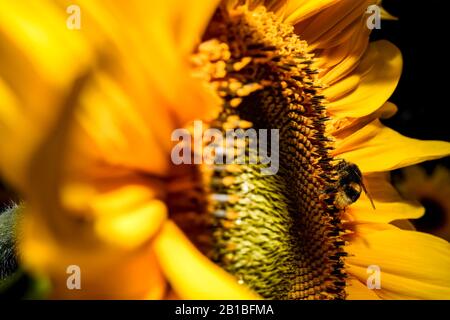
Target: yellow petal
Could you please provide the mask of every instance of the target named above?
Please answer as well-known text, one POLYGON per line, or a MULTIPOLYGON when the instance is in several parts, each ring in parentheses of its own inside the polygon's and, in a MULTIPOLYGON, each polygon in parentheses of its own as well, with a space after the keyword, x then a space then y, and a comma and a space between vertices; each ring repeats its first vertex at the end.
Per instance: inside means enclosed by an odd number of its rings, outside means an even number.
POLYGON ((428 141, 418 140, 402 136, 398 133, 384 126, 377 119, 371 123, 353 134, 336 143, 336 148, 334 151, 334 155, 357 164, 364 173, 388 171, 422 162, 428 160, 432 160, 450 155, 450 143, 439 141, 428 141))
MULTIPOLYGON (((303 17, 298 17, 298 19, 292 20, 292 16, 287 18, 289 22, 295 25, 296 32, 302 39, 307 41, 310 47, 314 49, 319 49, 328 48, 345 43, 347 39, 351 38, 351 35, 363 30, 367 31, 367 27, 363 18, 368 7, 373 1, 361 0, 357 1, 353 0, 343 0, 339 1, 334 1, 331 6, 325 1, 317 3, 321 1, 306 1, 305 5, 301 6, 297 10, 295 14, 303 13, 303 17), (309 3, 314 7, 313 16, 305 22, 304 18, 309 18, 309 13, 305 8, 309 3)), ((368 41, 368 32, 365 36, 365 41, 368 41)))
POLYGON ((125 5, 119 3, 84 1, 78 3, 82 11, 81 30, 69 30, 66 26, 68 1, 45 1, 22 3, 8 3, 0 15, 0 44, 5 50, 0 51, 0 93, 6 97, 0 105, 0 171, 23 193, 28 183, 29 161, 49 133, 50 127, 61 121, 62 109, 69 107, 78 110, 74 113, 88 121, 91 127, 83 127, 81 133, 74 133, 82 139, 87 138, 85 145, 92 151, 97 147, 100 154, 93 155, 98 159, 149 171, 164 172, 166 164, 157 153, 169 149, 171 131, 194 119, 206 117, 214 109, 215 101, 198 81, 194 81, 190 75, 186 57, 187 52, 181 53, 180 46, 193 45, 192 41, 181 44, 186 39, 180 36, 188 26, 199 32, 208 21, 207 13, 212 14, 214 2, 196 2, 195 7, 183 2, 189 9, 189 16, 179 6, 132 0, 125 5), (78 90, 77 102, 73 96, 68 96, 76 84, 77 79, 88 72, 92 74, 89 83, 78 90), (181 30, 175 23, 181 15, 185 22, 181 30), (203 21, 198 19, 204 13, 203 21))
POLYGON ((349 300, 380 300, 380 298, 371 290, 366 286, 366 284, 361 283, 359 280, 355 279, 350 279, 348 282, 346 289, 347 296, 346 299, 349 300))
POLYGON ((287 4, 286 13, 285 11, 286 16, 285 21, 290 23, 294 25, 324 10, 329 7, 335 3, 340 3, 344 0, 305 0, 307 1, 299 0, 294 1, 289 1, 287 4))
POLYGON ((66 27, 66 20, 68 16, 64 8, 60 8, 55 1, 42 0, 44 1, 14 2, 3 2, 0 17, 0 40, 2 44, 1 59, 1 72, 4 77, 25 94, 23 86, 27 83, 33 87, 40 84, 33 82, 33 76, 40 76, 42 80, 51 85, 63 87, 73 80, 70 76, 83 71, 82 67, 92 59, 92 53, 84 38, 77 33, 70 30, 66 27), (18 78, 21 74, 25 78, 18 78))
POLYGON ((26 177, 30 158, 37 147, 49 132, 50 128, 57 120, 66 96, 65 92, 70 91, 74 81, 87 71, 92 62, 94 56, 85 39, 77 33, 66 29, 66 14, 65 9, 61 9, 52 1, 45 1, 13 2, 3 2, 0 14, 0 89, 1 98, 0 107, 0 172, 18 189, 23 189, 26 185, 26 177))
POLYGON ((257 299, 257 295, 252 293, 245 287, 237 283, 237 279, 227 273, 204 256, 194 247, 173 222, 167 222, 160 234, 155 241, 155 249, 162 268, 167 278, 177 294, 183 299, 257 299))
MULTIPOLYGON (((182 0, 176 0, 172 6, 178 7, 180 15, 180 21, 178 25, 178 38, 180 50, 186 54, 191 53, 194 47, 194 45, 199 43, 206 28, 215 10, 220 2, 220 0, 192 0, 188 1, 182 0)), ((168 8, 170 5, 165 3, 168 8)))
POLYGON ((80 236, 78 240, 80 246, 91 241, 99 241, 102 245, 123 250, 132 250, 138 248, 150 240, 161 227, 167 216, 167 209, 162 200, 165 191, 163 183, 150 177, 143 176, 138 173, 114 167, 106 167, 96 171, 86 171, 84 177, 80 177, 80 170, 64 177, 55 187, 49 179, 41 185, 41 190, 34 192, 28 200, 32 203, 40 203, 46 198, 48 202, 42 209, 41 218, 49 224, 49 231, 60 238, 70 241, 71 235, 88 231, 85 238, 80 236), (73 219, 77 219, 84 223, 73 224, 73 219))
POLYGON ((367 268, 371 265, 378 265, 381 270, 381 289, 373 291, 383 299, 450 299, 450 244, 446 241, 430 235, 413 231, 393 230, 374 232, 364 235, 363 241, 353 242, 347 247, 347 251, 350 255, 346 260, 349 273, 359 279, 362 283, 366 283, 368 275, 367 268))
POLYGON ((109 192, 110 194, 101 196, 107 198, 101 200, 101 209, 97 208, 103 215, 99 217, 95 223, 96 234, 104 240, 112 245, 131 249, 136 248, 152 237, 161 226, 167 215, 167 210, 165 204, 158 200, 151 200, 143 201, 134 197, 142 197, 148 191, 142 186, 133 186, 129 184, 120 189, 109 192), (120 205, 116 205, 120 200, 120 205))
POLYGON ((38 216, 31 208, 27 208, 26 217, 20 227, 22 237, 19 245, 22 266, 34 274, 42 275, 50 277, 52 284, 52 298, 63 299, 159 299, 164 296, 166 284, 150 243, 147 243, 136 250, 124 250, 108 246, 104 246, 95 241, 87 243, 82 242, 87 230, 80 228, 77 234, 67 241, 55 236, 54 232, 50 232, 47 225, 47 221, 37 218, 38 216), (68 277, 74 272, 68 273, 68 266, 79 266, 81 290, 69 290, 67 286, 68 277))
MULTIPOLYGON (((94 41, 103 47, 114 44, 113 50, 119 55, 120 65, 125 73, 132 73, 133 80, 132 85, 137 88, 143 96, 150 91, 170 112, 178 117, 181 125, 196 118, 205 116, 212 107, 209 94, 204 92, 201 84, 191 78, 188 63, 188 56, 201 35, 217 5, 218 1, 194 0, 187 1, 173 0, 163 2, 132 0, 125 3, 119 2, 97 2, 86 0, 80 0, 79 4, 83 11, 86 28, 81 30, 94 30, 98 32, 87 32, 87 37, 96 39, 98 33, 103 35, 102 39, 94 41), (183 99, 183 107, 179 106, 181 96, 183 99)), ((142 101, 141 107, 144 108, 155 103, 154 101, 142 101)))
POLYGON ((341 140, 345 138, 364 127, 370 123, 377 119, 387 119, 391 117, 396 114, 398 110, 396 105, 390 102, 386 102, 383 106, 369 115, 358 118, 334 118, 330 120, 327 126, 327 129, 329 133, 337 138, 337 140, 341 140))
POLYGON ((161 191, 161 186, 152 182, 148 177, 141 177, 119 169, 105 168, 104 176, 99 175, 96 180, 75 184, 67 182, 59 184, 48 179, 42 184, 37 184, 35 192, 30 195, 28 204, 33 209, 25 215, 20 250, 27 268, 34 273, 42 273, 51 277, 55 290, 55 297, 100 298, 140 298, 161 297, 164 293, 165 284, 150 245, 151 240, 166 218, 166 207, 162 202, 156 199, 161 191), (80 266, 86 291, 68 292, 65 284, 67 277, 65 273, 66 267, 73 264, 80 266), (116 280, 111 281, 110 276, 116 280))
MULTIPOLYGON (((320 81, 327 86, 333 86, 324 90, 324 94, 330 99, 336 100, 340 96, 354 90, 361 80, 361 71, 353 72, 359 65, 368 45, 366 29, 362 31, 357 33, 351 39, 340 45, 326 49, 317 55, 318 61, 318 68, 322 70, 319 76, 320 81), (341 81, 338 86, 336 82, 347 78, 357 78, 352 81, 358 80, 358 83, 353 85, 349 85, 348 81, 341 81), (347 89, 340 89, 343 85, 347 86, 347 89)), ((365 59, 371 54, 367 53, 365 59)))
POLYGON ((170 135, 177 125, 173 120, 170 109, 164 100, 158 101, 156 96, 139 97, 112 78, 104 74, 99 74, 84 92, 76 111, 73 138, 75 143, 82 144, 77 157, 101 159, 108 164, 147 172, 161 175, 168 171, 167 155, 170 151, 171 145, 170 135), (87 153, 82 157, 81 152, 87 153), (158 117, 153 116, 158 113, 158 117))
POLYGON ((352 83, 354 87, 352 93, 347 93, 352 90, 347 83, 349 80, 345 79, 333 85, 323 93, 331 102, 327 104, 327 110, 336 117, 361 117, 370 114, 382 106, 388 99, 394 91, 400 78, 402 67, 402 59, 400 51, 393 45, 386 41, 379 41, 371 44, 358 69, 354 71, 354 76, 361 76, 360 83, 356 86, 352 83))
POLYGON ((389 223, 395 220, 410 219, 416 219, 421 217, 424 213, 424 209, 419 203, 412 201, 407 201, 403 199, 389 181, 388 175, 384 173, 368 174, 364 176, 364 182, 369 193, 375 205, 375 209, 373 209, 369 198, 364 192, 361 195, 359 199, 347 209, 349 213, 357 222, 389 223))

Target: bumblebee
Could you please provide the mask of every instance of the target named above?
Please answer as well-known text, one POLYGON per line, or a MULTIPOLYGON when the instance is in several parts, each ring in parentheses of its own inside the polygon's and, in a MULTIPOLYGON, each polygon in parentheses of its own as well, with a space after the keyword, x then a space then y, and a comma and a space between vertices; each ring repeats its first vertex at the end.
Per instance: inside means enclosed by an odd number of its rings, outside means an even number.
POLYGON ((365 186, 363 182, 363 177, 361 172, 357 165, 346 161, 342 160, 337 164, 336 169, 339 177, 334 187, 336 193, 335 200, 335 204, 338 209, 343 209, 350 205, 358 200, 362 191, 367 195, 370 201, 373 208, 375 209, 374 203, 365 186))

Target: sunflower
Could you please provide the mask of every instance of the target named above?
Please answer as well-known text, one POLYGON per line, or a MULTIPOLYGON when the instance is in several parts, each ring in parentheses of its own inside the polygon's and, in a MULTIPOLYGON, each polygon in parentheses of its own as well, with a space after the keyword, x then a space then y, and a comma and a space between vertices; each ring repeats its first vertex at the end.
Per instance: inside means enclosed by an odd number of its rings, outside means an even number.
POLYGON ((437 165, 429 175, 423 167, 417 165, 402 169, 399 176, 395 176, 394 184, 404 198, 413 201, 419 201, 425 208, 425 214, 419 219, 411 221, 418 230, 433 234, 449 241, 450 237, 450 172, 445 166, 437 165))
POLYGON ((403 62, 398 48, 385 41, 369 43, 366 9, 377 1, 334 0, 264 1, 114 1, 77 1, 82 13, 81 30, 66 29, 68 1, 5 2, 0 13, 0 102, 0 172, 28 203, 20 224, 19 253, 22 266, 34 274, 51 278, 53 298, 73 298, 294 299, 435 299, 449 298, 450 244, 430 235, 398 228, 390 222, 421 217, 424 209, 414 202, 404 201, 387 180, 390 170, 450 154, 450 143, 435 141, 421 141, 404 137, 383 125, 379 120, 394 115, 397 107, 387 101, 398 83, 403 62), (221 131, 231 127, 276 128, 280 130, 280 172, 273 176, 260 176, 258 167, 227 165, 216 168, 204 165, 175 166, 170 160, 172 130, 189 127, 196 118, 221 131), (353 172, 361 176, 377 210, 365 194, 349 207, 348 194, 355 201, 359 194, 358 185, 343 186, 340 168, 347 163, 357 164, 353 172), (81 267, 82 290, 68 290, 66 283, 69 265, 81 267), (381 270, 381 287, 373 291, 367 287, 368 268, 375 265, 381 270))

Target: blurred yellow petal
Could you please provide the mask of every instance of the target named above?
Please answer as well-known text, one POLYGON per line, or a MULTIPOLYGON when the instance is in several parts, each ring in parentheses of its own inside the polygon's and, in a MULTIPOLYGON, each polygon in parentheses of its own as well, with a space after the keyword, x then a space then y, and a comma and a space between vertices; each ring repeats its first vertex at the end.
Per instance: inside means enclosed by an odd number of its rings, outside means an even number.
POLYGON ((381 289, 373 291, 383 299, 450 299, 450 244, 446 241, 430 235, 413 231, 393 230, 374 232, 364 235, 364 240, 351 243, 347 248, 350 255, 347 259, 349 273, 358 278, 364 284, 368 276, 367 269, 370 265, 378 265, 381 270, 381 289))
MULTIPOLYGON (((195 45, 201 37, 201 33, 208 23, 218 1, 188 1, 172 0, 168 2, 152 2, 136 0, 129 1, 125 4, 117 2, 81 0, 80 5, 83 9, 87 26, 103 34, 103 39, 95 41, 104 46, 114 44, 114 48, 121 61, 118 67, 123 68, 123 72, 130 74, 134 90, 147 97, 157 98, 160 103, 166 105, 166 110, 176 116, 180 126, 193 119, 206 117, 209 113, 213 113, 214 107, 210 93, 206 92, 202 85, 192 79, 188 63, 188 56, 195 45), (183 108, 179 106, 179 97, 183 97, 183 108)), ((154 101, 143 101, 139 107, 153 106, 154 101)), ((88 32, 87 37, 97 37, 96 33, 88 32)))
POLYGON ((33 86, 40 85, 27 77, 21 78, 19 72, 24 72, 24 75, 33 75, 40 76, 43 81, 56 87, 63 88, 72 80, 71 76, 78 74, 92 57, 91 49, 83 38, 78 34, 73 32, 66 27, 67 14, 56 5, 55 1, 42 0, 44 1, 12 2, 3 2, 0 17, 0 38, 3 44, 1 56, 1 71, 4 76, 21 90, 24 98, 30 99, 29 94, 25 94, 26 84, 33 86), (19 59, 6 59, 15 53, 19 59), (24 70, 28 65, 32 70, 24 70))
MULTIPOLYGON (((48 132, 48 127, 56 122, 66 97, 63 92, 69 90, 81 73, 98 68, 93 61, 101 57, 104 66, 98 81, 87 86, 81 102, 86 113, 91 125, 100 120, 101 130, 95 130, 97 147, 100 133, 104 134, 103 147, 113 139, 121 138, 121 150, 114 149, 108 150, 116 157, 128 158, 115 161, 139 167, 152 158, 158 173, 166 165, 150 154, 150 150, 157 149, 162 142, 164 147, 169 149, 171 128, 183 126, 186 122, 199 117, 207 117, 214 109, 215 102, 199 83, 190 77, 186 59, 178 53, 175 36, 184 31, 172 28, 170 16, 163 22, 160 17, 153 19, 150 15, 159 15, 153 10, 140 10, 144 2, 134 1, 125 7, 94 2, 80 2, 83 15, 81 31, 73 31, 66 28, 67 15, 63 4, 68 2, 47 1, 38 3, 33 1, 28 4, 11 3, 2 11, 0 40, 8 50, 2 51, 0 61, 10 61, 1 67, 0 76, 3 92, 8 92, 8 100, 5 99, 0 110, 9 110, 2 119, 3 124, 9 131, 5 130, 0 139, 1 151, 9 155, 1 158, 8 170, 5 174, 20 190, 26 183, 26 166, 30 155, 48 132), (126 22, 131 19, 127 14, 147 14, 144 20, 153 23, 159 33, 151 32, 155 38, 145 37, 138 39, 133 35, 141 34, 126 22), (171 34, 172 41, 164 45, 153 46, 166 31, 171 34), (175 97, 184 96, 183 108, 179 107, 175 97), (140 151, 143 156, 134 158, 129 155, 140 151), (155 109, 161 116, 157 119, 153 116, 155 109), (114 109, 102 108, 108 102, 114 109), (151 50, 146 50, 145 43, 151 44, 151 50), (28 130, 25 135, 21 128, 25 126, 28 130), (148 146, 141 146, 141 142, 146 142, 148 146), (130 144, 125 151, 125 143, 130 144), (108 50, 106 57, 101 55, 108 50)), ((196 10, 204 10, 203 6, 195 6, 196 10)), ((205 15, 203 25, 209 19, 205 15)), ((198 16, 193 18, 199 24, 198 16)), ((110 146, 117 146, 117 141, 110 146)), ((209 11, 214 8, 210 4, 209 11)))
POLYGON ((428 160, 432 160, 450 155, 450 143, 439 141, 428 141, 418 140, 406 137, 384 126, 377 119, 363 128, 351 135, 336 143, 335 155, 357 164, 364 173, 387 171, 411 165, 428 160))
MULTIPOLYGON (((104 2, 80 1, 82 16, 82 30, 72 31, 66 28, 66 1, 38 1, 28 4, 10 3, 0 15, 0 44, 8 50, 1 51, 0 92, 2 99, 0 110, 2 134, 0 138, 2 172, 25 195, 32 209, 27 215, 23 247, 25 265, 34 271, 48 274, 56 288, 55 296, 70 296, 65 287, 65 268, 70 264, 77 264, 82 268, 84 284, 89 291, 79 291, 80 296, 101 298, 124 297, 129 298, 162 297, 164 289, 164 281, 147 244, 166 218, 167 212, 162 200, 155 200, 152 183, 136 181, 136 173, 144 171, 162 176, 167 172, 171 131, 196 118, 205 116, 214 108, 201 84, 191 78, 186 60, 176 48, 194 44, 175 41, 186 30, 174 28, 172 18, 154 10, 139 10, 147 2, 133 1, 124 6, 104 2), (118 172, 135 169, 135 174, 116 180, 118 172), (148 35, 137 28, 144 21, 153 28, 148 35), (139 11, 135 21, 131 17, 139 11)), ((188 18, 199 26, 193 28, 199 32, 208 19, 206 15, 201 22, 198 15, 188 18)), ((206 9, 198 4, 191 11, 206 9)), ((209 1, 209 12, 214 9, 209 1)))
POLYGON ((99 244, 93 241, 89 243, 81 242, 87 230, 80 229, 73 237, 67 241, 57 237, 48 230, 47 222, 37 219, 33 212, 28 211, 21 227, 23 232, 20 244, 21 259, 25 269, 30 269, 39 275, 50 276, 53 288, 52 297, 61 299, 140 299, 149 298, 158 299, 162 298, 165 292, 166 285, 151 245, 147 243, 136 250, 123 250, 99 244), (80 268, 81 290, 69 290, 66 283, 69 276, 68 266, 76 266, 80 268))
POLYGON ((242 285, 238 284, 237 279, 228 274, 222 269, 204 256, 195 248, 173 222, 167 222, 155 241, 155 249, 162 268, 167 278, 177 294, 183 299, 257 299, 256 295, 252 293, 242 285))
MULTIPOLYGON (((118 214, 110 214, 104 217, 100 217, 96 223, 95 227, 98 235, 110 243, 118 246, 133 248, 137 247, 154 234, 159 229, 167 214, 165 204, 158 200, 153 200, 146 203, 140 207, 135 209, 123 211, 118 214)), ((119 193, 115 196, 123 196, 123 193, 119 193)))
MULTIPOLYGON (((433 172, 431 179, 431 181, 434 185, 439 186, 446 190, 450 190, 450 184, 449 186, 450 176, 450 170, 449 170, 445 167, 441 165, 437 166, 433 172)), ((422 173, 426 173, 424 172, 422 171, 422 173)), ((413 173, 412 171, 411 174, 413 173)))
POLYGON ((450 171, 441 165, 437 165, 430 176, 422 166, 417 165, 401 169, 401 174, 394 176, 394 183, 396 187, 405 199, 421 202, 426 207, 425 215, 419 220, 413 221, 419 231, 427 232, 450 241, 450 171))
MULTIPOLYGON (((202 36, 215 10, 219 4, 221 0, 192 0, 188 1, 182 0, 176 0, 172 6, 178 7, 179 9, 181 20, 177 27, 183 32, 179 32, 179 45, 181 52, 188 54, 193 51, 194 45, 199 44, 202 36)), ((170 5, 166 5, 167 7, 171 7, 170 5)))
POLYGON ((42 142, 50 127, 56 122, 65 98, 65 92, 70 89, 74 81, 84 73, 93 60, 92 50, 80 35, 72 32, 66 28, 66 12, 58 9, 54 1, 45 1, 13 2, 3 2, 0 14, 0 41, 2 49, 0 53, 0 84, 2 95, 2 99, 0 103, 0 127, 2 131, 0 138, 0 165, 2 174, 16 187, 22 190, 26 185, 28 165, 34 151, 38 144, 42 142))
POLYGON ((86 157, 99 158, 108 164, 158 174, 162 174, 167 171, 168 165, 166 156, 170 151, 171 145, 170 136, 172 131, 177 125, 171 116, 169 108, 164 108, 164 101, 151 100, 150 96, 141 100, 129 93, 131 92, 102 73, 83 93, 78 110, 76 110, 75 124, 73 133, 74 139, 79 140, 80 134, 84 133, 85 137, 81 143, 85 144, 86 157), (152 116, 158 111, 158 117, 152 116))
MULTIPOLYGON (((71 264, 79 265, 88 275, 85 280, 90 292, 78 292, 82 297, 133 298, 140 298, 158 295, 162 296, 163 289, 158 289, 158 293, 148 292, 157 288, 152 283, 164 283, 161 273, 156 272, 148 273, 154 260, 149 260, 149 255, 154 255, 147 249, 149 241, 158 230, 166 217, 165 205, 154 199, 160 191, 158 185, 153 185, 149 179, 117 168, 107 167, 96 170, 97 180, 86 173, 85 180, 80 180, 80 170, 76 174, 70 170, 72 177, 65 172, 67 168, 60 163, 40 162, 50 154, 54 155, 52 160, 58 161, 61 151, 61 138, 65 137, 65 123, 61 122, 55 133, 44 149, 37 154, 34 165, 39 165, 42 170, 33 170, 34 192, 29 195, 29 205, 35 208, 27 216, 25 227, 22 231, 24 239, 24 264, 37 272, 45 270, 52 279, 57 291, 54 295, 66 298, 65 283, 67 276, 63 276, 64 268, 71 264), (113 284, 108 283, 107 270, 111 272, 111 277, 118 277, 118 282, 113 284), (126 285, 130 286, 125 290, 120 287, 126 285), (68 179, 76 176, 78 180, 68 179)), ((73 160, 82 166, 86 164, 75 156, 73 160)))

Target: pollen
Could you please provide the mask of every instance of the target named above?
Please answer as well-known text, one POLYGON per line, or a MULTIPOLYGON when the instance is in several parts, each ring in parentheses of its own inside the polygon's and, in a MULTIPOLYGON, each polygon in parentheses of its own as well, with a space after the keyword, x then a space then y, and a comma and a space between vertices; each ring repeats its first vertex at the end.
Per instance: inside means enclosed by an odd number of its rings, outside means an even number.
MULTIPOLYGON (((308 50, 308 44, 295 34, 292 27, 282 22, 273 14, 260 7, 251 9, 244 6, 231 9, 219 8, 191 60, 194 74, 204 80, 222 101, 222 110, 209 125, 224 132, 233 126, 258 129, 279 129, 280 168, 276 175, 261 174, 262 163, 248 164, 229 163, 225 164, 203 165, 190 169, 192 182, 190 190, 170 208, 173 218, 203 253, 235 277, 237 282, 250 288, 266 299, 345 299, 346 274, 344 268, 345 251, 342 236, 345 232, 341 220, 344 209, 336 206, 336 193, 332 188, 338 179, 335 161, 330 154, 333 142, 325 135, 325 123, 328 119, 313 57, 308 50), (193 191, 198 192, 201 197, 192 197, 193 191), (198 214, 189 216, 184 213, 194 211, 198 214)), ((252 146, 251 137, 242 140, 246 157, 258 156, 252 146)))

